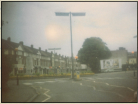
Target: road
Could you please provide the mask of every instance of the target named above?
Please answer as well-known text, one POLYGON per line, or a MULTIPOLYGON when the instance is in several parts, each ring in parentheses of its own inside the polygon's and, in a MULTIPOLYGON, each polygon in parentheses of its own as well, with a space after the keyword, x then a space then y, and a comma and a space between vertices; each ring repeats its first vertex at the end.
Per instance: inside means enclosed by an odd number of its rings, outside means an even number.
POLYGON ((33 87, 36 91, 38 95, 33 101, 34 102, 135 102, 134 99, 134 92, 138 91, 137 90, 137 79, 133 77, 133 71, 129 71, 127 72, 121 72, 103 73, 97 74, 87 77, 81 77, 82 80, 80 81, 75 81, 68 78, 63 78, 47 79, 27 80, 20 80, 20 85, 22 84, 33 87))

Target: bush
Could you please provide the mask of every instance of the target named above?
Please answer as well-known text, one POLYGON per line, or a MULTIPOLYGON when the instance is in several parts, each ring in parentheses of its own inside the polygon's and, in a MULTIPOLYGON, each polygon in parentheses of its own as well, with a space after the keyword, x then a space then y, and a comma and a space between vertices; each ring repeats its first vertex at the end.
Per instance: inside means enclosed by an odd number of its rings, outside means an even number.
POLYGON ((40 76, 40 73, 35 73, 36 76, 40 76))
POLYGON ((63 73, 60 74, 63 75, 63 73))
POLYGON ((47 73, 50 75, 55 74, 52 72, 47 73))
POLYGON ((21 76, 24 76, 24 73, 20 73, 17 75, 21 76))
POLYGON ((90 70, 88 70, 87 73, 94 73, 90 70))
POLYGON ((86 73, 84 72, 86 71, 81 71, 82 74, 86 73))
POLYGON ((43 74, 43 76, 48 76, 48 74, 43 74))

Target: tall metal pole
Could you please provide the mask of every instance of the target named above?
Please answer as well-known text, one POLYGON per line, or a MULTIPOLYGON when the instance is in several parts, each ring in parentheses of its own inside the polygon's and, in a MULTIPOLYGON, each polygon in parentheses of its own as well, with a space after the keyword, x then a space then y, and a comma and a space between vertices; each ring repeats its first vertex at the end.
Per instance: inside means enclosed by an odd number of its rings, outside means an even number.
POLYGON ((73 80, 74 76, 74 63, 73 54, 73 50, 72 37, 72 28, 71 19, 71 15, 74 16, 85 16, 85 13, 84 12, 78 13, 64 12, 55 12, 56 16, 69 16, 70 14, 70 27, 71 41, 71 51, 72 65, 72 75, 71 73, 72 77, 73 80))
POLYGON ((72 64, 72 80, 74 77, 74 65, 73 54, 73 50, 72 37, 72 30, 71 17, 71 11, 70 13, 70 28, 71 40, 71 52, 72 64))

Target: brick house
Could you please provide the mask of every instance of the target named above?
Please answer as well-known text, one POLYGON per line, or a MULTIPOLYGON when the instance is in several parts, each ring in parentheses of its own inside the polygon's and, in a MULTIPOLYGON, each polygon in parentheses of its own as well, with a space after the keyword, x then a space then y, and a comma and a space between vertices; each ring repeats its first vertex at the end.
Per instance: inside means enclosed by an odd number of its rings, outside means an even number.
MULTIPOLYGON (((25 46, 23 42, 16 43, 11 41, 10 37, 6 40, 2 39, 2 50, 4 50, 4 54, 6 55, 10 54, 13 55, 14 59, 14 67, 12 73, 14 75, 16 75, 18 69, 18 73, 31 74, 35 73, 46 74, 49 72, 53 72, 57 73, 57 71, 61 72, 65 72, 68 70, 66 69, 71 69, 71 62, 70 57, 62 56, 59 54, 58 56, 57 53, 49 52, 46 49, 45 51, 41 50, 41 47, 40 47, 37 49, 32 46, 34 45, 29 46, 25 46)), ((74 61, 75 67, 77 63, 79 66, 79 64, 74 61)), ((75 58, 74 59, 75 61, 75 58)))

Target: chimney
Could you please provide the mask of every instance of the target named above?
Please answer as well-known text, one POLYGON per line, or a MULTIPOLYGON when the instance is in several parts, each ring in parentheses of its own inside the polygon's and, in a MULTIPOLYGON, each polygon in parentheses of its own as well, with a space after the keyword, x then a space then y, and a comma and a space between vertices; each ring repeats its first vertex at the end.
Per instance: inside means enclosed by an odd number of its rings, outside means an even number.
POLYGON ((45 52, 47 52, 47 49, 45 49, 45 52))
POLYGON ((8 36, 7 41, 10 42, 11 40, 10 36, 9 38, 8 36))
POLYGON ((41 51, 41 47, 39 47, 39 51, 41 51))
POLYGON ((23 41, 20 41, 19 43, 22 47, 23 45, 23 41))
POLYGON ((33 45, 31 45, 31 48, 33 48, 33 45))

